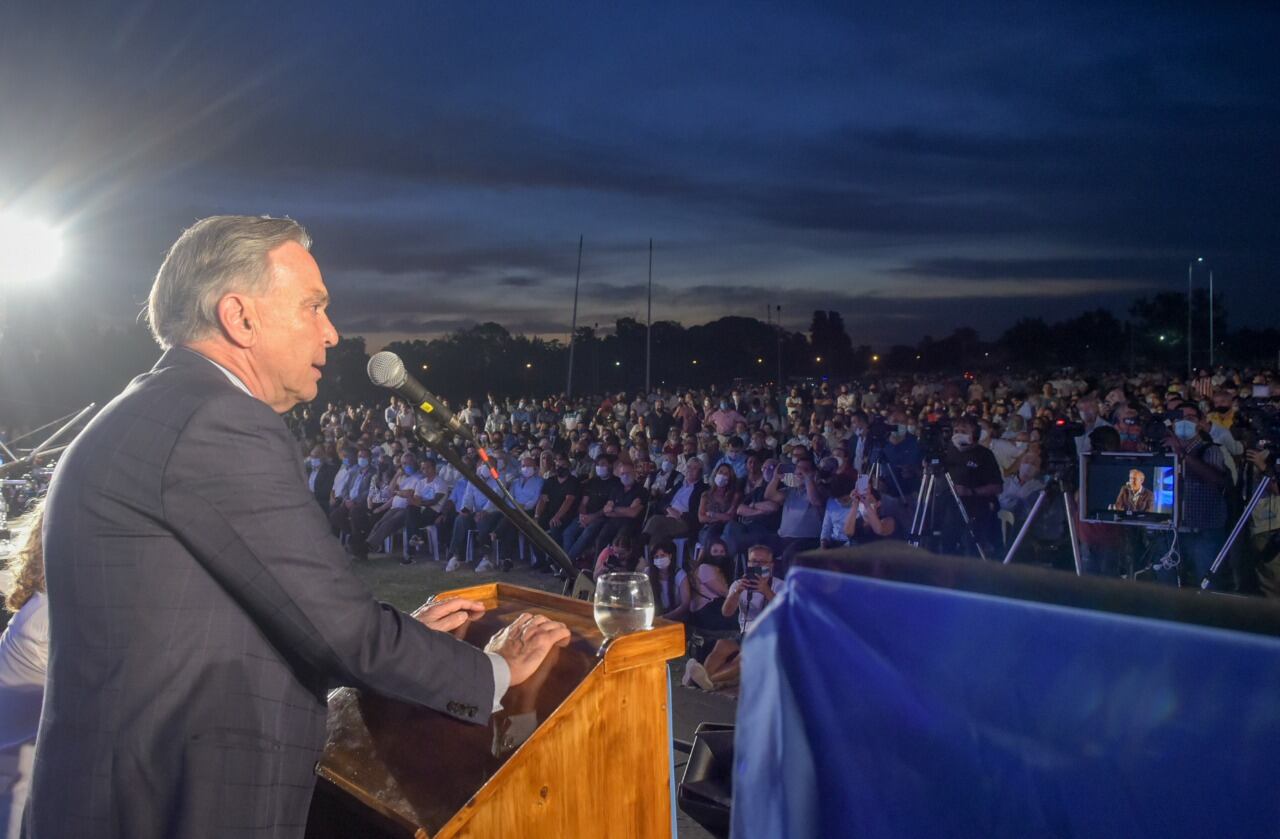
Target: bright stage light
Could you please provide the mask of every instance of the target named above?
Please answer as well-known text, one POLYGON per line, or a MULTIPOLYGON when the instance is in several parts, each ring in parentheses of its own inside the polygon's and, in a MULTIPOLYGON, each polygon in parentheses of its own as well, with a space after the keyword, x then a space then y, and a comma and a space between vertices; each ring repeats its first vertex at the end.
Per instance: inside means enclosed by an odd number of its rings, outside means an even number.
POLYGON ((7 284, 41 279, 52 273, 60 262, 63 250, 63 245, 59 231, 51 226, 36 220, 24 218, 12 213, 0 213, 0 282, 7 284))

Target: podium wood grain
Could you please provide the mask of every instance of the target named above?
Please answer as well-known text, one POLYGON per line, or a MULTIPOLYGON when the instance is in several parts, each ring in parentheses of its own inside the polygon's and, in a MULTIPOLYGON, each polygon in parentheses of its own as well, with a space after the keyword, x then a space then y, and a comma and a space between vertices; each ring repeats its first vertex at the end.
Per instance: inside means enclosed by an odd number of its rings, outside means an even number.
MULTIPOLYGON (((491 584, 445 592, 485 603, 486 615, 457 631, 466 641, 480 645, 524 611, 563 621, 573 633, 569 645, 552 653, 533 678, 509 690, 488 726, 470 725, 431 710, 344 688, 330 696, 327 745, 317 771, 324 781, 319 796, 338 790, 346 809, 372 833, 434 839, 449 837, 632 837, 640 839, 670 835, 672 819, 669 702, 666 661, 684 652, 683 626, 659 620, 654 629, 614 639, 602 659, 596 655, 602 640, 589 603, 515 586, 491 584)), ((331 828, 325 835, 357 834, 331 828)))

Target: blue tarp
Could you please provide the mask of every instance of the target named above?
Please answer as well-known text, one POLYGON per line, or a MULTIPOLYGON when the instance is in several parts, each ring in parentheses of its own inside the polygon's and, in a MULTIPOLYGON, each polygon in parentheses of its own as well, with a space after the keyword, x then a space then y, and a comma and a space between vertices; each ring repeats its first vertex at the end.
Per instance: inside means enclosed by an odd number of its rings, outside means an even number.
POLYGON ((735 839, 758 837, 1184 837, 1280 836, 1280 639, 1263 636, 797 567, 787 578, 787 590, 759 620, 745 641, 736 737, 732 834, 735 839))

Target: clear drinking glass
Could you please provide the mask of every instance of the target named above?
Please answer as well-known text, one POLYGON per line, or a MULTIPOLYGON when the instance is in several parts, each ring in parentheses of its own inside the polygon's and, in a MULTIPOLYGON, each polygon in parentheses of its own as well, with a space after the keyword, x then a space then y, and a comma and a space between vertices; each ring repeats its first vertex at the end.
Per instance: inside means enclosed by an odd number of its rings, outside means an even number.
POLYGON ((600 576, 596 584, 594 603, 594 616, 598 627, 607 639, 631 632, 652 628, 655 611, 654 597, 647 575, 640 573, 608 573, 600 576))

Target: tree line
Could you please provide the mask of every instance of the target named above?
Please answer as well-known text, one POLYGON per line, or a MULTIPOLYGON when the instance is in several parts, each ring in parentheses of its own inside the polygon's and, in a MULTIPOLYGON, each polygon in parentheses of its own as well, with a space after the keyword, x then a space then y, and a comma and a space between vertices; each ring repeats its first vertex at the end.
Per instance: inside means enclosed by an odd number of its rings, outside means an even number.
MULTIPOLYGON (((789 331, 754 318, 733 316, 690 327, 671 321, 654 322, 649 337, 644 324, 632 318, 618 319, 610 330, 582 326, 575 335, 572 392, 634 391, 644 386, 647 338, 654 386, 705 386, 737 379, 783 381, 855 378, 868 375, 1062 367, 1125 369, 1186 367, 1187 311, 1185 294, 1168 292, 1136 299, 1124 319, 1102 308, 1064 319, 1023 318, 993 341, 983 341, 974 329, 961 325, 945 337, 925 336, 915 343, 878 349, 855 340, 836 311, 814 311, 808 332, 789 331)), ((11 324, 2 344, 4 364, 0 364, 0 428, 30 427, 118 393, 129 380, 152 365, 160 353, 142 325, 96 331, 53 319, 34 318, 11 324)), ((502 396, 561 393, 568 389, 569 343, 516 334, 495 323, 483 323, 435 338, 397 341, 389 346, 430 389, 453 401, 494 393, 502 396)), ((319 399, 369 401, 386 398, 366 380, 368 351, 363 338, 351 336, 330 351, 319 399)), ((1214 359, 1219 363, 1275 365, 1280 346, 1280 329, 1231 329, 1221 297, 1214 301, 1214 359)), ((1192 347, 1195 365, 1208 364, 1209 307, 1207 293, 1197 289, 1193 298, 1192 347)))

